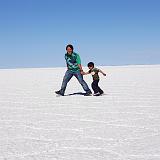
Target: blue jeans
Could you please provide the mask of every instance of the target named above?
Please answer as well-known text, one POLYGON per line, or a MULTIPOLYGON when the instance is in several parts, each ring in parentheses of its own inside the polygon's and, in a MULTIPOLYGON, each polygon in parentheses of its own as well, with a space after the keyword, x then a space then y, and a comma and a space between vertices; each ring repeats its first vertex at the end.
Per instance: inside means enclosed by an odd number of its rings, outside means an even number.
POLYGON ((91 91, 88 86, 86 82, 84 80, 82 75, 79 70, 74 72, 73 72, 69 70, 67 70, 64 76, 63 81, 61 86, 61 90, 60 90, 63 95, 67 86, 67 84, 73 76, 75 76, 81 85, 83 87, 84 91, 88 92, 92 92, 91 91))

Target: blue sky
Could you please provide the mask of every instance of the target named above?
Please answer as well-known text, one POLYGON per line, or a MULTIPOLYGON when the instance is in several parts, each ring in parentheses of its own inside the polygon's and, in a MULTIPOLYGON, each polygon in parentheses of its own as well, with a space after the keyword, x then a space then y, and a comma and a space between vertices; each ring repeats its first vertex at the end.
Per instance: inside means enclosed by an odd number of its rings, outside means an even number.
POLYGON ((80 54, 83 66, 84 66, 90 61, 94 61, 96 65, 112 65, 147 64, 160 64, 160 0, 66 0, 0 0, 0 68, 13 68, 36 67, 54 67, 65 66, 64 53, 65 55, 65 46, 69 43, 73 44, 76 52, 80 54))

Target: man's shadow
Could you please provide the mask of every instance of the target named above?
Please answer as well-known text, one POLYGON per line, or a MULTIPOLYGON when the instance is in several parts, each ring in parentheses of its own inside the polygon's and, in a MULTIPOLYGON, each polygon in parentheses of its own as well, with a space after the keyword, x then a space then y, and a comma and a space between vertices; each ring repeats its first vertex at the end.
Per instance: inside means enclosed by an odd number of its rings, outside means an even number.
POLYGON ((77 92, 73 93, 65 95, 66 96, 79 95, 85 95, 85 93, 81 92, 77 92))

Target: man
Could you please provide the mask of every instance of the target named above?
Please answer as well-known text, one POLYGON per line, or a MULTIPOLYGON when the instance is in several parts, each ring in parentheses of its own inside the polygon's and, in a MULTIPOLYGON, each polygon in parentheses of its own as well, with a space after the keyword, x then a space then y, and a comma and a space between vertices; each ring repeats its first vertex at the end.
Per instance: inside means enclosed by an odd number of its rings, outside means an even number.
POLYGON ((68 70, 66 72, 63 79, 62 86, 61 84, 61 88, 60 90, 55 92, 56 94, 64 96, 65 90, 67 86, 67 84, 73 76, 75 76, 86 92, 84 95, 87 96, 91 95, 92 93, 87 84, 84 80, 83 77, 82 73, 83 73, 82 65, 81 64, 81 60, 79 54, 78 54, 72 51, 74 50, 74 49, 72 45, 70 44, 66 46, 66 49, 67 53, 65 54, 65 58, 68 70))

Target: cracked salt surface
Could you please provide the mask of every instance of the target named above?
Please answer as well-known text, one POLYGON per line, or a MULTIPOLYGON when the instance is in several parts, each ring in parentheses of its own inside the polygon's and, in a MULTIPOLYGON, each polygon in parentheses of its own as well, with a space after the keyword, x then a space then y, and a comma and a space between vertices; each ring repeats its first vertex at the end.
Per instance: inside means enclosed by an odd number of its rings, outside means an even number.
MULTIPOLYGON (((59 89, 66 68, 17 69, 1 69, 0 74, 0 160, 160 160, 160 70, 160 65, 154 65, 152 66, 131 66, 103 67, 103 69, 108 75, 106 78, 101 76, 100 86, 102 87, 106 94, 99 97, 76 95, 60 97, 56 97, 54 91, 59 89)), ((74 77, 68 85, 66 92, 68 94, 83 92, 81 87, 74 77)), ((86 83, 90 84, 92 80, 90 76, 85 76, 86 83)))

